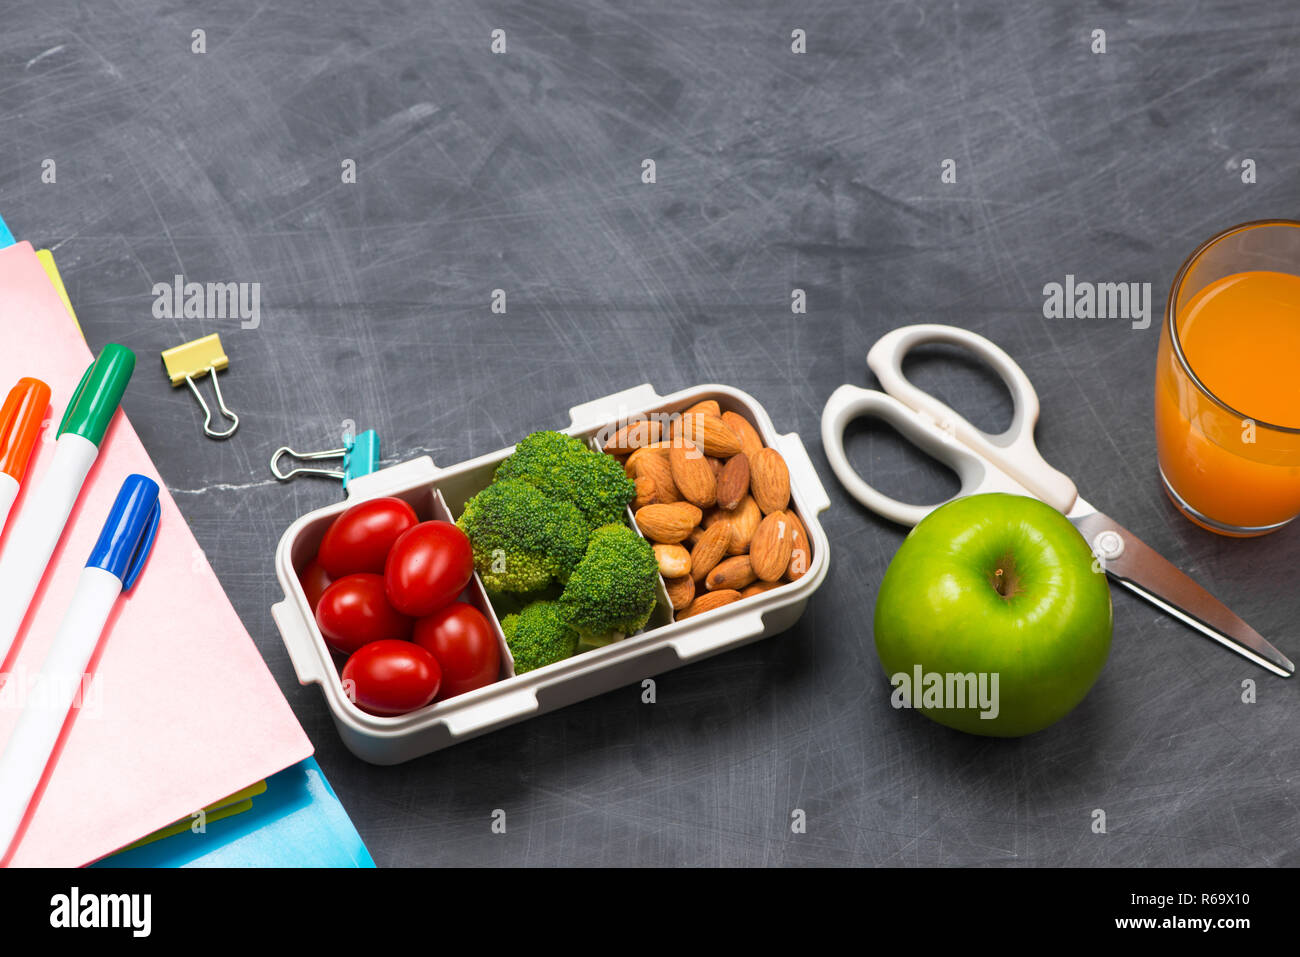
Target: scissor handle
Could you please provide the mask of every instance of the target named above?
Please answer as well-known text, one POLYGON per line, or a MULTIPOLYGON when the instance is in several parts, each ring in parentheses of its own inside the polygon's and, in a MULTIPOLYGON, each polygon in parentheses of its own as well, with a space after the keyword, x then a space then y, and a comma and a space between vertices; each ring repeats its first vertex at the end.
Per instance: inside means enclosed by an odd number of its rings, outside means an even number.
POLYGON ((912 526, 942 504, 921 505, 902 502, 883 494, 861 478, 849 462, 844 447, 844 435, 848 423, 859 417, 876 417, 889 424, 914 444, 955 471, 962 482, 958 497, 989 492, 1003 492, 1026 495, 1028 490, 958 441, 937 424, 888 394, 843 384, 829 398, 822 414, 822 437, 825 450, 833 471, 849 493, 867 508, 897 523, 912 526))
POLYGON ((944 431, 951 433, 958 441, 989 461, 1036 497, 1065 514, 1073 507, 1078 493, 1072 480, 1042 459, 1033 437, 1041 406, 1028 376, 1006 352, 983 336, 961 328, 938 324, 919 324, 897 328, 879 339, 868 353, 867 364, 879 379, 884 391, 937 424, 944 431), (906 354, 918 346, 932 343, 948 344, 966 349, 991 366, 1010 390, 1013 401, 1013 419, 1007 430, 994 436, 980 430, 940 400, 909 383, 901 368, 906 354))

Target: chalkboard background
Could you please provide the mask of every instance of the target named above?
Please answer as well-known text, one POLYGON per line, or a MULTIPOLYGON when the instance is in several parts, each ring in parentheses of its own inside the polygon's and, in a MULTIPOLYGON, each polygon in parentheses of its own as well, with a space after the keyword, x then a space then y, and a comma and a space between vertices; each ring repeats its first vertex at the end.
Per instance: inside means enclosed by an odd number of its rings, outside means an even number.
MULTIPOLYGON (((821 406, 839 382, 869 383, 864 352, 888 328, 918 321, 952 322, 990 335, 1023 365, 1041 392, 1040 448, 1095 503, 1193 575, 1296 658, 1295 530, 1250 542, 1221 540, 1182 521, 1158 489, 1150 411, 1157 324, 1043 318, 1043 285, 1065 279, 1150 282, 1159 308, 1178 264, 1199 241, 1237 221, 1297 214, 1300 9, 1289 3, 997 4, 468 2, 368 0, 290 5, 117 2, 5 4, 0 50, 0 209, 17 235, 53 249, 92 347, 119 340, 143 357, 124 406, 381 865, 1299 864, 1300 686, 1268 675, 1117 590, 1114 651, 1099 685, 1067 721, 1026 740, 968 738, 891 707, 869 628, 878 583, 904 532, 854 505, 830 475, 818 436, 821 406), (445 465, 504 447, 531 429, 566 426, 568 407, 648 380, 663 392, 716 381, 752 392, 782 430, 800 432, 830 494, 831 573, 793 630, 660 678, 653 707, 631 687, 393 769, 366 766, 341 747, 318 689, 299 688, 268 611, 280 595, 271 564, 277 538, 297 515, 340 498, 335 483, 275 483, 266 465, 275 446, 330 447, 347 418, 381 433, 388 462, 426 453, 445 465), (151 354, 217 330, 232 360, 222 382, 243 426, 224 444, 203 438, 192 397, 170 388, 151 354), (153 318, 153 283, 185 280, 260 282, 261 323, 153 318), (792 289, 807 290, 807 314, 791 313, 792 289), (1240 702, 1245 678, 1258 681, 1258 703, 1240 702), (507 314, 490 311, 492 289, 506 290, 507 314), (496 808, 507 811, 507 834, 490 833, 496 808), (807 812, 807 833, 791 833, 793 809, 807 812), (807 53, 791 52, 794 29, 806 30, 807 53), (505 31, 506 53, 490 52, 492 30, 505 31), (1257 183, 1242 183, 1244 159, 1255 160, 1257 183), (341 182, 345 159, 356 160, 356 183, 341 182), (1093 833, 1094 809, 1105 810, 1107 834, 1093 833), (645 158, 656 161, 656 183, 640 179, 645 158), (55 160, 56 182, 42 182, 43 160, 55 160)), ((956 480, 883 429, 855 428, 852 457, 884 490, 920 501, 950 494, 956 480)), ((908 372, 990 430, 1010 421, 1010 399, 982 369, 932 351, 908 372)))

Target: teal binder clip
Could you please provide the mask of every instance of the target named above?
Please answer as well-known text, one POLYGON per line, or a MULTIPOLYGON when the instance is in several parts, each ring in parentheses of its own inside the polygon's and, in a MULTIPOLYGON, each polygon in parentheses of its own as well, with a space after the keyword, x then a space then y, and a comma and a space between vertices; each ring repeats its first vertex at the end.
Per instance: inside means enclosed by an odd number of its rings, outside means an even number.
POLYGON ((341 479, 345 490, 351 480, 374 472, 378 467, 380 456, 380 444, 378 434, 373 430, 368 430, 358 435, 345 434, 343 447, 319 452, 300 453, 287 446, 278 448, 271 458, 270 467, 275 479, 286 481, 300 474, 321 476, 341 479), (325 469, 300 466, 282 472, 278 463, 284 455, 303 461, 316 461, 335 458, 342 459, 342 467, 338 469, 325 469))

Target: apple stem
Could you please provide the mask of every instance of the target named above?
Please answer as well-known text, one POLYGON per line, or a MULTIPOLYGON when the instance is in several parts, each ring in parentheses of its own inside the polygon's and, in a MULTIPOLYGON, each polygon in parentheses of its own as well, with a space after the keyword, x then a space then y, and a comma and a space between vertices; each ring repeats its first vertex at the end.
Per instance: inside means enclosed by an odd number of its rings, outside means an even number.
POLYGON ((1017 565, 1014 555, 1007 553, 997 559, 992 573, 988 575, 987 580, 997 594, 1005 600, 1009 601, 1019 594, 1022 590, 1017 572, 1017 565))

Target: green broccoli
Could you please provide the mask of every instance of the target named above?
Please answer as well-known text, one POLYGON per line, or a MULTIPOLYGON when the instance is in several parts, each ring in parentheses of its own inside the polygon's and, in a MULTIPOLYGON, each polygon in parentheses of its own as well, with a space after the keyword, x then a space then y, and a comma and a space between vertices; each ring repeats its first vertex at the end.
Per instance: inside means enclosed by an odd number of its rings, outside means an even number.
POLYGON ((488 589, 487 594, 493 608, 499 617, 520 612, 524 607, 537 601, 557 601, 562 593, 564 587, 553 579, 546 586, 540 589, 520 592, 510 592, 488 589))
POLYGON ((471 540, 476 568, 488 589, 495 592, 532 592, 546 587, 554 580, 564 583, 583 556, 589 531, 581 514, 569 503, 550 499, 530 484, 515 479, 493 483, 473 497, 466 505, 456 524, 471 540))
POLYGON ((515 673, 518 675, 572 656, 577 647, 578 635, 562 618, 559 603, 552 601, 535 601, 517 614, 507 615, 502 621, 502 628, 515 663, 515 673))
POLYGON ((659 578, 657 561, 651 545, 625 525, 611 523, 592 532, 585 556, 573 572, 560 599, 565 620, 578 631, 585 643, 597 644, 636 632, 646 624, 657 603, 659 578))
POLYGON ((539 431, 526 436, 516 447, 515 452, 498 465, 495 480, 522 479, 554 499, 571 502, 583 513, 590 529, 624 520, 625 509, 635 496, 635 486, 615 457, 591 449, 578 439, 553 431, 539 431))

